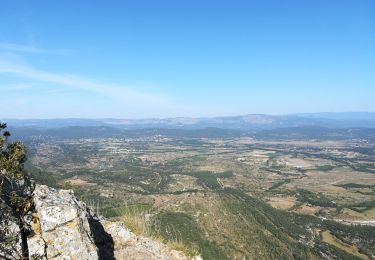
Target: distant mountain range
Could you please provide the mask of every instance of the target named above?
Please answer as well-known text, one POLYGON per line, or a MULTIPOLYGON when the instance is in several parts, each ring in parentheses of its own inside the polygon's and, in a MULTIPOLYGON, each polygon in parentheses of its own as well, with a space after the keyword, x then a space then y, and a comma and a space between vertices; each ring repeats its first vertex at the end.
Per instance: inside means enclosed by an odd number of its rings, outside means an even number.
POLYGON ((375 128, 375 112, 343 112, 341 113, 312 113, 281 115, 252 114, 240 116, 214 117, 206 118, 194 118, 184 117, 172 118, 128 119, 113 119, 109 118, 97 119, 7 119, 1 119, 0 121, 8 123, 8 127, 24 127, 47 128, 55 128, 77 126, 100 126, 113 127, 125 129, 143 129, 152 128, 175 129, 192 129, 219 128, 243 130, 268 130, 282 128, 302 127, 311 126, 330 128, 375 128))

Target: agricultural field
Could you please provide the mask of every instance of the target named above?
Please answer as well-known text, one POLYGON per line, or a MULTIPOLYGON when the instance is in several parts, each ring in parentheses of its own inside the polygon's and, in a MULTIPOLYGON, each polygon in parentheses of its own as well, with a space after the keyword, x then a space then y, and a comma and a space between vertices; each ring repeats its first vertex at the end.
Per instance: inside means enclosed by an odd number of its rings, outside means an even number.
POLYGON ((258 136, 188 137, 156 133, 147 135, 86 138, 61 138, 29 141, 29 158, 27 166, 37 182, 56 187, 71 189, 96 213, 105 217, 122 220, 137 233, 156 237, 171 244, 190 255, 201 254, 204 259, 314 259, 334 257, 341 259, 375 259, 375 159, 373 153, 375 144, 365 139, 342 139, 338 140, 263 138, 258 136))

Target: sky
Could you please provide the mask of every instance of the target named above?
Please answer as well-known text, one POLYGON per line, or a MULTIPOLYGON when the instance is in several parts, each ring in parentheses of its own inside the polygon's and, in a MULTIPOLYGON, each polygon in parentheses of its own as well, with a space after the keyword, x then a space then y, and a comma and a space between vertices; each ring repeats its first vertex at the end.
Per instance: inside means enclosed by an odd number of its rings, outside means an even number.
POLYGON ((1 103, 0 118, 110 118, 191 117, 222 116, 260 113, 265 114, 283 114, 316 112, 375 111, 375 1, 371 0, 255 0, 249 1, 173 0, 101 1, 85 0, 37 1, 5 0, 0 2, 0 89, 1 103))

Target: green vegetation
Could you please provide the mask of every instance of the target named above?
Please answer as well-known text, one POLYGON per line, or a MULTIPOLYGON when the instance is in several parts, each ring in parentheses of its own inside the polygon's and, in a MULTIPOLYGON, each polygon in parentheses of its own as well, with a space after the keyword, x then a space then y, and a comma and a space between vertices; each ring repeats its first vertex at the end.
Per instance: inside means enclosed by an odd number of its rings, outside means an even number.
POLYGON ((367 155, 372 156, 374 156, 375 154, 375 150, 374 148, 362 147, 357 147, 353 149, 352 150, 352 151, 367 155))
POLYGON ((291 258, 308 259, 312 257, 310 250, 305 246, 297 241, 304 237, 307 239, 312 235, 301 225, 296 224, 293 220, 294 215, 287 212, 277 210, 260 200, 233 189, 225 189, 220 193, 226 210, 231 213, 231 218, 233 218, 233 224, 229 227, 237 237, 235 242, 243 245, 251 250, 247 250, 248 257, 253 257, 259 259, 289 259, 291 258))
POLYGON ((29 226, 27 220, 27 216, 33 208, 32 195, 33 188, 29 176, 23 167, 26 160, 26 148, 24 144, 18 141, 9 143, 10 132, 5 130, 8 125, 0 122, 0 228, 0 258, 5 259, 21 259, 28 258, 27 239, 27 234, 29 231, 29 226), (11 223, 19 226, 20 234, 11 227, 11 223), (20 241, 22 248, 15 247, 20 241))
POLYGON ((321 227, 328 229, 331 233, 333 235, 345 243, 350 245, 355 244, 359 248, 359 252, 366 255, 375 255, 375 246, 374 248, 375 240, 375 227, 371 226, 349 225, 345 225, 332 221, 324 221, 321 227))
POLYGON ((207 171, 200 171, 198 172, 186 173, 186 175, 190 175, 196 177, 203 186, 208 188, 214 190, 222 188, 219 182, 218 183, 218 178, 229 178, 233 176, 233 173, 229 171, 226 172, 216 173, 211 172, 207 171))
POLYGON ((136 205, 131 205, 123 207, 109 208, 102 210, 102 215, 107 218, 116 217, 122 216, 130 214, 143 214, 148 211, 152 208, 152 205, 146 204, 138 204, 136 205))
MULTIPOLYGON (((284 236, 287 235, 295 241, 303 239, 308 240, 314 239, 314 235, 308 230, 314 227, 318 229, 323 228, 329 230, 336 237, 345 243, 352 244, 354 243, 349 241, 357 241, 356 244, 361 254, 370 255, 375 253, 374 247, 375 237, 375 227, 367 226, 357 226, 345 225, 332 221, 323 221, 313 216, 301 215, 289 212, 277 210, 269 206, 263 202, 255 198, 240 193, 239 191, 225 189, 223 194, 230 194, 239 200, 236 202, 230 199, 228 205, 237 211, 242 212, 242 216, 249 218, 251 215, 259 223, 265 227, 261 230, 267 230, 271 232, 273 236, 286 243, 295 256, 299 256, 306 260, 309 250, 301 244, 295 245, 293 241, 284 236)), ((313 253, 316 254, 322 246, 322 242, 316 239, 313 253)), ((274 249, 269 250, 276 250, 277 254, 282 254, 283 251, 277 251, 277 243, 273 243, 274 249)), ((238 232, 249 229, 239 226, 238 232)), ((338 250, 339 255, 349 255, 338 250)), ((261 240, 261 236, 259 236, 257 241, 261 240)), ((255 223, 248 221, 244 223, 255 223)))
POLYGON ((198 226, 195 220, 190 216, 184 213, 180 212, 160 212, 156 217, 153 222, 153 229, 162 237, 168 242, 172 242, 179 241, 186 245, 189 250, 188 254, 192 256, 198 251, 204 259, 228 259, 224 253, 214 242, 206 240, 202 231, 198 226))
POLYGON ((353 164, 352 168, 357 171, 369 173, 375 173, 375 165, 371 164, 358 163, 354 165, 353 164))
POLYGON ((362 184, 354 183, 347 183, 343 184, 334 185, 336 186, 346 188, 373 188, 375 187, 375 185, 362 184))
POLYGON ((322 165, 317 167, 316 166, 316 170, 321 171, 328 172, 334 169, 336 167, 332 165, 322 165))
POLYGON ((270 192, 277 192, 279 191, 279 187, 280 187, 285 184, 290 183, 291 179, 287 179, 283 180, 272 185, 267 191, 270 192))
POLYGON ((56 175, 52 173, 45 172, 38 168, 33 165, 32 165, 29 161, 25 163, 25 167, 26 171, 30 173, 35 181, 40 184, 47 185, 51 187, 56 188, 60 187, 60 182, 64 179, 60 176, 56 175))
POLYGON ((334 207, 336 206, 335 202, 334 202, 328 198, 322 193, 317 193, 319 194, 306 190, 302 189, 298 189, 300 190, 297 190, 297 197, 300 201, 308 203, 315 206, 330 207, 334 207))
POLYGON ((339 224, 329 219, 342 217, 346 221, 350 221, 340 209, 346 207, 359 212, 367 212, 374 207, 372 193, 375 184, 375 175, 368 174, 375 162, 370 150, 373 144, 353 139, 347 142, 343 133, 339 139, 320 138, 314 133, 314 141, 303 139, 303 135, 283 137, 276 133, 277 140, 253 139, 236 135, 222 134, 217 138, 207 133, 181 130, 150 129, 125 131, 119 129, 112 133, 90 131, 87 138, 84 128, 79 130, 79 135, 70 134, 62 138, 51 138, 36 142, 30 141, 32 153, 26 167, 38 183, 71 189, 95 212, 106 217, 122 220, 135 233, 159 239, 192 256, 199 253, 206 259, 313 259, 327 257, 334 259, 355 259, 354 255, 322 240, 318 232, 326 231, 346 245, 358 248, 360 254, 374 255, 374 228, 339 224), (366 178, 369 184, 356 184, 360 178, 366 178), (366 148, 360 153, 352 154, 356 147, 366 148), (279 210, 269 205, 286 209, 279 210), (328 219, 323 221, 318 215, 328 219), (334 144, 325 142, 335 140, 334 144))
POLYGON ((331 234, 329 230, 324 231, 320 232, 320 236, 323 242, 327 243, 334 246, 336 248, 338 248, 344 251, 354 258, 357 259, 368 259, 368 257, 367 256, 360 253, 359 252, 357 247, 353 245, 348 244, 335 237, 335 236, 331 234))
POLYGON ((331 258, 335 258, 345 260, 357 260, 362 259, 356 256, 346 252, 346 251, 328 243, 322 242, 317 242, 313 250, 316 255, 318 255, 323 258, 328 256, 331 258))
POLYGON ((352 205, 351 205, 347 207, 355 211, 360 212, 364 212, 373 208, 375 208, 375 200, 371 200, 373 201, 370 201, 359 203, 352 205))

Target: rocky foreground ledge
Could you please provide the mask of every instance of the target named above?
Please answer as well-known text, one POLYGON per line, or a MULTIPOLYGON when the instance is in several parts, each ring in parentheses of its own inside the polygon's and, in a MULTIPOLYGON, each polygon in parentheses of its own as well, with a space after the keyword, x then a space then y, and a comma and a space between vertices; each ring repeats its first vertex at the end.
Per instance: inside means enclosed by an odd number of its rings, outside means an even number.
POLYGON ((69 190, 61 190, 55 189, 42 185, 36 185, 33 196, 35 206, 35 210, 31 218, 30 223, 32 231, 27 240, 30 259, 86 259, 90 260, 103 259, 188 259, 183 253, 171 249, 167 246, 148 238, 137 236, 128 229, 120 222, 111 222, 97 217, 92 214, 86 205, 75 197, 73 191, 69 190))

